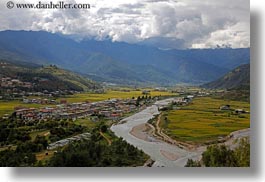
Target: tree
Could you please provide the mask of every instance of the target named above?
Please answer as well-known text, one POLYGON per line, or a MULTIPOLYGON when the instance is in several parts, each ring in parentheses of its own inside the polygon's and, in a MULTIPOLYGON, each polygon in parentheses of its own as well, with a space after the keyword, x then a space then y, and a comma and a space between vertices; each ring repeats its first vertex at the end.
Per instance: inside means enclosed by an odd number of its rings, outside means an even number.
POLYGON ((35 144, 41 144, 43 147, 43 149, 46 149, 48 145, 48 143, 47 139, 43 136, 41 136, 37 135, 34 141, 35 144))
POLYGON ((206 167, 234 167, 238 166, 235 156, 234 152, 223 145, 219 146, 218 145, 215 145, 207 147, 207 150, 202 154, 202 158, 203 162, 206 167))
POLYGON ((250 143, 249 138, 245 138, 240 140, 239 145, 235 150, 235 155, 237 159, 238 163, 240 167, 249 167, 250 165, 250 143))
POLYGON ((188 159, 187 163, 186 163, 185 167, 201 167, 201 165, 199 161, 195 161, 191 159, 188 159))
POLYGON ((101 132, 105 133, 107 130, 107 126, 105 124, 100 127, 101 132))
POLYGON ((119 166, 142 166, 147 159, 147 156, 141 151, 140 151, 135 147, 127 143, 120 138, 113 141, 112 145, 108 145, 104 142, 97 141, 92 139, 88 141, 81 141, 77 143, 73 143, 65 147, 62 151, 55 154, 46 165, 49 166, 92 166, 96 167, 119 166))
MULTIPOLYGON (((249 138, 244 138, 239 141, 239 143, 238 147, 233 150, 230 149, 224 145, 216 145, 208 146, 206 151, 202 153, 202 160, 201 162, 207 167, 249 167, 250 165, 250 147, 249 138)), ((192 167, 200 162, 194 161, 190 159, 187 162, 186 167, 192 167)))
POLYGON ((136 102, 136 106, 139 106, 140 104, 141 98, 142 97, 138 96, 136 102))

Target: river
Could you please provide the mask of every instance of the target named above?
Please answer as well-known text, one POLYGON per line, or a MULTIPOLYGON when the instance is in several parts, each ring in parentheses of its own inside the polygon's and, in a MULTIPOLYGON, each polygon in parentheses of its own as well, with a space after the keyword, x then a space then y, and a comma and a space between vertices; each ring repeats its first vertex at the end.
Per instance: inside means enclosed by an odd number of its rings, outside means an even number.
POLYGON ((121 121, 122 124, 112 125, 111 129, 117 136, 121 137, 129 143, 142 150, 151 157, 151 159, 155 161, 154 166, 174 167, 179 166, 183 167, 186 163, 189 158, 196 159, 196 160, 200 158, 202 151, 191 152, 180 148, 174 145, 169 144, 161 140, 156 139, 149 136, 149 141, 144 140, 137 138, 130 133, 133 127, 138 126, 145 123, 159 113, 158 108, 161 106, 167 105, 174 99, 172 98, 164 100, 158 101, 153 105, 148 107, 140 112, 133 115, 122 120, 121 121))
MULTIPOLYGON (((165 106, 169 104, 174 98, 169 99, 161 100, 148 107, 140 112, 137 113, 120 121, 121 124, 114 125, 110 128, 117 136, 121 137, 129 143, 142 150, 151 157, 154 162, 153 167, 184 167, 188 159, 198 160, 201 158, 201 154, 206 150, 206 146, 200 147, 193 151, 189 151, 184 149, 182 149, 175 145, 172 145, 148 135, 148 140, 141 139, 141 137, 135 137, 130 133, 134 127, 142 125, 159 113, 158 108, 161 106, 165 106)), ((238 139, 243 137, 250 136, 250 129, 249 128, 237 131, 231 133, 232 137, 224 143, 226 145, 232 148, 236 147, 237 145, 234 141, 238 139)), ((142 131, 143 134, 147 135, 146 132, 142 131)))

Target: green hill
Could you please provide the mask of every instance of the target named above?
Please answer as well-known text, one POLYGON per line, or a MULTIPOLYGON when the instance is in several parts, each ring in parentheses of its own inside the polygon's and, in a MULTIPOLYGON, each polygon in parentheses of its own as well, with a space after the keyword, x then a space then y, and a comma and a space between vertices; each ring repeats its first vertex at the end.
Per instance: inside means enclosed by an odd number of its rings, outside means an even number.
POLYGON ((65 70, 53 65, 47 66, 40 66, 36 64, 30 63, 12 61, 0 60, 0 78, 9 77, 13 79, 17 79, 23 82, 27 82, 32 83, 33 87, 27 90, 30 91, 41 91, 45 90, 52 91, 62 90, 75 91, 91 91, 102 88, 100 85, 90 80, 70 71, 65 70))
POLYGON ((203 85, 201 86, 205 88, 216 89, 223 89, 227 90, 225 92, 220 94, 216 94, 216 97, 219 98, 229 100, 247 101, 248 103, 250 100, 250 64, 244 64, 231 71, 215 81, 203 85))
POLYGON ((228 90, 240 89, 249 90, 250 84, 250 64, 245 64, 238 67, 226 74, 220 78, 212 82, 203 85, 201 86, 205 88, 216 89, 230 89, 228 90))

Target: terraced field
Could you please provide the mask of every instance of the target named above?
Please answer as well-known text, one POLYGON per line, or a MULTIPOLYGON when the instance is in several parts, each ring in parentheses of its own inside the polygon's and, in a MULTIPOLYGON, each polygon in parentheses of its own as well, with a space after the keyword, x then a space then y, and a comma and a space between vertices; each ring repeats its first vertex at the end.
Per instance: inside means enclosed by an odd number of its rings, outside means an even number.
POLYGON ((250 113, 236 114, 231 111, 221 111, 219 108, 220 106, 229 104, 232 110, 237 109, 243 109, 248 112, 250 108, 250 104, 246 102, 232 101, 226 101, 212 98, 208 97, 202 97, 200 98, 195 98, 192 103, 187 106, 183 107, 179 110, 174 110, 168 111, 163 113, 162 121, 160 126, 164 128, 164 132, 171 137, 177 140, 192 143, 202 143, 216 140, 227 135, 232 132, 238 130, 250 127, 250 113))

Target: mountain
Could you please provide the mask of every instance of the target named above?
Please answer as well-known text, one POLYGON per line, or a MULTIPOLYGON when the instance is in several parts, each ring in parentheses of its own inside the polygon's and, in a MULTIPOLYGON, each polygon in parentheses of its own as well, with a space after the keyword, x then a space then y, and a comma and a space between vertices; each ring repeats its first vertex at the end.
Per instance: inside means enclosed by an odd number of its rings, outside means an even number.
MULTIPOLYGON (((6 78, 15 79, 19 80, 20 84, 15 87, 18 89, 33 91, 42 91, 46 90, 51 91, 65 90, 72 91, 93 91, 102 87, 98 84, 73 72, 61 69, 54 65, 46 66, 40 66, 36 64, 30 63, 12 61, 0 60, 0 78, 6 78), (33 85, 30 87, 22 87, 23 83, 30 83, 33 85)), ((11 89, 8 86, 7 89, 11 89)))
POLYGON ((226 74, 220 78, 216 80, 206 84, 202 85, 202 87, 214 89, 227 89, 231 90, 238 89, 244 89, 249 90, 250 88, 250 64, 245 64, 238 67, 226 74))
MULTIPOLYGON (((91 39, 87 39, 80 42, 75 41, 69 37, 42 31, 2 31, 0 34, 0 58, 10 60, 21 61, 45 65, 54 64, 66 69, 81 73, 97 80, 101 81, 125 84, 140 84, 144 85, 149 84, 169 85, 182 83, 195 84, 200 84, 215 80, 230 70, 242 64, 249 63, 250 52, 249 48, 243 49, 216 49, 164 50, 152 47, 148 43, 130 44, 122 42, 113 42, 110 40, 99 41, 91 39)), ((162 40, 147 40, 150 41, 163 41, 162 40)))

